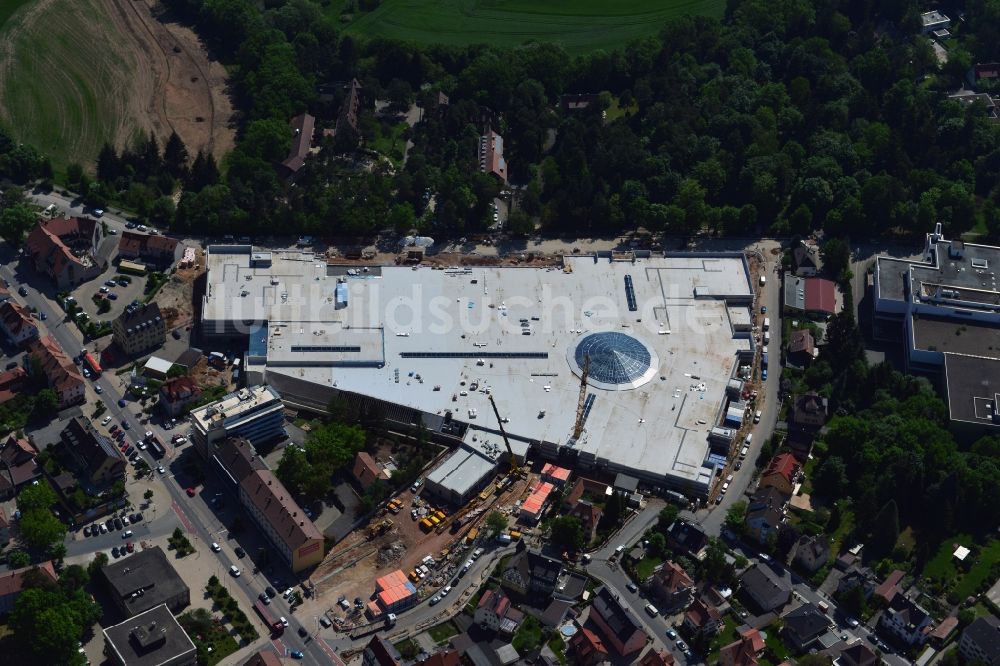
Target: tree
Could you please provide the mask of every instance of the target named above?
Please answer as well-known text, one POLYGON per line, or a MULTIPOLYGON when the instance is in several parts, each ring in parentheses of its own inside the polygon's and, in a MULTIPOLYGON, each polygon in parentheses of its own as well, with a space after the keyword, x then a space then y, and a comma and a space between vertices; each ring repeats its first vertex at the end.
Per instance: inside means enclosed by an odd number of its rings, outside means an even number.
POLYGON ((92 578, 97 575, 103 567, 107 565, 109 558, 105 552, 99 551, 94 557, 94 558, 88 566, 88 572, 92 578))
POLYGON ((868 544, 871 554, 875 559, 888 556, 894 548, 899 536, 899 518, 897 506, 895 500, 890 499, 879 511, 873 519, 871 533, 868 544))
POLYGON ((737 534, 742 534, 744 530, 744 524, 747 508, 747 501, 740 500, 733 503, 727 511, 726 516, 725 523, 727 527, 737 534))
POLYGON ((824 242, 820 249, 823 262, 823 271, 836 280, 842 280, 848 274, 850 263, 850 249, 845 241, 839 238, 832 238, 824 242))
POLYGON ((151 489, 147 489, 144 494, 143 496, 146 501, 148 501, 152 499, 154 495, 153 491, 151 489))
POLYGON ((679 508, 672 504, 668 504, 659 512, 658 516, 657 529, 661 532, 665 533, 670 526, 675 522, 679 514, 679 508))
POLYGON ((491 535, 495 536, 508 528, 508 524, 507 517, 502 513, 498 511, 492 511, 487 518, 486 524, 490 531, 491 535))
POLYGON ((35 395, 33 409, 32 418, 37 421, 46 420, 50 419, 58 411, 59 405, 59 399, 54 390, 47 388, 40 391, 35 395))
POLYGON ((20 246, 28 230, 34 226, 37 218, 36 213, 26 204, 20 203, 4 209, 0 215, 0 236, 16 248, 20 246))
POLYGON ((187 149, 182 141, 176 132, 172 132, 165 145, 163 155, 163 165, 167 172, 174 178, 180 180, 186 175, 187 169, 187 162, 189 157, 187 149))
POLYGON ((33 509, 22 513, 20 521, 20 528, 23 539, 30 548, 37 549, 45 549, 61 541, 65 537, 66 527, 47 509, 33 509))
POLYGON ((22 568, 27 566, 31 563, 31 559, 28 553, 22 550, 15 550, 8 553, 7 559, 8 563, 11 568, 22 568))
POLYGON ((660 532, 654 532, 648 536, 648 547, 652 553, 658 556, 663 556, 667 554, 667 544, 665 535, 660 532))
POLYGON ((576 516, 559 516, 552 522, 551 529, 551 539, 555 544, 573 551, 577 551, 583 548, 585 544, 585 539, 581 521, 576 516))

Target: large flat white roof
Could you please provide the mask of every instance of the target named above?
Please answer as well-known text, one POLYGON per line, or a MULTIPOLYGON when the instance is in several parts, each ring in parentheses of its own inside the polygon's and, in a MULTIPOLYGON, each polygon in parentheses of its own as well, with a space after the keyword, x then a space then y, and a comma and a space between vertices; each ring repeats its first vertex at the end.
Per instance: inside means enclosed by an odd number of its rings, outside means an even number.
POLYGON ((737 352, 751 350, 749 331, 733 332, 748 321, 740 311, 752 302, 753 294, 746 263, 740 254, 643 257, 623 261, 591 256, 567 256, 560 267, 457 267, 449 269, 396 267, 351 268, 325 265, 310 254, 273 251, 268 265, 252 267, 250 251, 229 252, 214 245, 208 256, 208 287, 203 316, 207 334, 215 322, 268 322, 252 337, 248 369, 371 397, 470 424, 474 429, 498 429, 487 394, 492 393, 510 436, 549 448, 566 445, 573 433, 584 359, 575 347, 592 332, 624 333, 587 346, 591 375, 587 391, 584 433, 572 445, 583 461, 699 487, 707 485, 712 471, 703 466, 708 450, 707 434, 717 423, 727 383, 737 362, 737 352), (617 385, 599 381, 601 377, 634 371, 627 382, 617 385), (347 288, 347 305, 338 304, 334 296, 339 279, 347 288))

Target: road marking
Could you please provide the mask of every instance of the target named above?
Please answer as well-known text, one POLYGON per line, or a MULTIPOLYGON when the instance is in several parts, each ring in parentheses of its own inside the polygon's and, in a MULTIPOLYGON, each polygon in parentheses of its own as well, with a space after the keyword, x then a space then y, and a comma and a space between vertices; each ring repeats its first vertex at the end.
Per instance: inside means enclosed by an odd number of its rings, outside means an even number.
POLYGON ((194 529, 193 525, 186 515, 184 511, 176 501, 173 501, 171 505, 172 508, 184 525, 189 533, 194 533, 194 529))

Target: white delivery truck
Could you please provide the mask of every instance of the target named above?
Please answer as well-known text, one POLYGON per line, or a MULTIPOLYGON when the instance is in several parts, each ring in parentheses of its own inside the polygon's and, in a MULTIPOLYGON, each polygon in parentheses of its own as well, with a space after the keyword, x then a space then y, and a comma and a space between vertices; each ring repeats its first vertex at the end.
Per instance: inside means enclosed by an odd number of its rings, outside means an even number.
POLYGON ((769 329, 770 322, 768 317, 765 317, 763 323, 763 331, 767 332, 769 329))

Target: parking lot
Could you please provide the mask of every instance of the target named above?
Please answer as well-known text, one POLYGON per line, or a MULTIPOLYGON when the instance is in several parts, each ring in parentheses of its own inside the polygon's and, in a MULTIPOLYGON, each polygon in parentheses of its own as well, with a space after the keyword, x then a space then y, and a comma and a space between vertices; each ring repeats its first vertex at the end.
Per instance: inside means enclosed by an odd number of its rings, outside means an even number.
POLYGON ((125 277, 130 283, 126 285, 118 284, 111 286, 105 283, 121 275, 113 265, 100 276, 79 286, 71 292, 77 303, 89 317, 93 321, 107 320, 111 321, 118 317, 129 303, 137 299, 141 300, 143 296, 147 277, 129 275, 125 277), (98 314, 98 306, 93 300, 93 296, 99 293, 106 296, 111 306, 109 310, 98 314))

